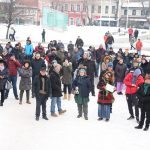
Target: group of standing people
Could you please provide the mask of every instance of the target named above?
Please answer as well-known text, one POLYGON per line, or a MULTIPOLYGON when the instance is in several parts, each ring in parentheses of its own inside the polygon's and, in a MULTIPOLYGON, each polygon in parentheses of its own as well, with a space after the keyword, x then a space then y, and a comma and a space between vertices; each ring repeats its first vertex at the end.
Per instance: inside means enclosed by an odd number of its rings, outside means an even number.
POLYGON ((51 99, 50 113, 52 117, 58 117, 58 114, 61 115, 67 111, 62 109, 61 98, 71 100, 73 92, 74 98, 77 105, 78 113, 77 118, 81 118, 84 113, 84 119, 88 121, 88 103, 90 99, 89 95, 96 96, 95 89, 95 78, 99 79, 97 84, 98 94, 97 102, 98 104, 98 120, 100 121, 104 119, 108 122, 113 109, 113 105, 115 98, 113 94, 116 90, 118 95, 123 95, 123 85, 126 84, 126 97, 130 116, 128 120, 134 119, 133 106, 135 106, 135 113, 136 119, 139 124, 136 128, 142 128, 144 123, 145 115, 146 113, 146 124, 144 130, 148 130, 150 122, 150 112, 149 108, 150 102, 149 100, 150 96, 149 87, 150 89, 150 62, 148 62, 145 56, 142 56, 138 53, 129 53, 129 49, 126 49, 124 53, 122 49, 119 49, 117 53, 114 52, 112 44, 115 41, 109 32, 107 41, 112 40, 111 44, 106 42, 108 48, 106 50, 101 44, 97 50, 91 45, 87 51, 83 50, 84 42, 79 36, 74 45, 71 40, 67 47, 67 51, 66 51, 63 43, 59 40, 58 42, 55 40, 49 42, 47 52, 40 42, 34 49, 30 37, 27 38, 25 47, 21 47, 21 43, 17 43, 13 48, 11 43, 7 43, 1 54, 0 65, 0 75, 1 105, 2 107, 5 99, 7 99, 9 92, 5 87, 7 80, 11 82, 13 87, 13 92, 16 100, 19 100, 19 105, 23 104, 23 94, 26 90, 26 103, 31 105, 30 96, 30 91, 32 91, 32 98, 36 97, 36 112, 35 114, 37 122, 40 117, 40 107, 42 104, 42 115, 43 119, 48 120, 46 109, 46 103, 49 98, 51 99), (17 86, 18 73, 21 79, 19 86, 20 94, 18 97, 17 86), (139 116, 139 105, 141 109, 141 119, 139 116), (57 106, 58 112, 57 114, 55 107, 57 106), (61 88, 63 83, 63 89, 61 88))

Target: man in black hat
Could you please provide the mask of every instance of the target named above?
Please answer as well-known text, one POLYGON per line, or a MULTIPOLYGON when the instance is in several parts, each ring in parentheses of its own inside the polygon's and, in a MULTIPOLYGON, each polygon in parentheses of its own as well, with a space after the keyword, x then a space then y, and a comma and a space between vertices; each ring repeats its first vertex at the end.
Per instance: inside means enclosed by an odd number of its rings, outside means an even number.
POLYGON ((36 121, 39 121, 40 111, 40 107, 42 104, 42 113, 43 119, 48 120, 46 113, 46 103, 49 96, 50 98, 51 92, 51 84, 49 79, 46 74, 46 68, 44 67, 43 66, 40 70, 40 71, 39 75, 36 76, 33 82, 34 82, 33 85, 33 89, 35 94, 36 100, 36 121))

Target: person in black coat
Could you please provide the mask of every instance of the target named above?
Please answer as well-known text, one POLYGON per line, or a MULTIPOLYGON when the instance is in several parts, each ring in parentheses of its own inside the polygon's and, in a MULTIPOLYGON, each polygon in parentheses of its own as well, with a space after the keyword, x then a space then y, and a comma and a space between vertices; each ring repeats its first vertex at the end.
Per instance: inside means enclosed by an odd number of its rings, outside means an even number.
POLYGON ((51 115, 52 117, 56 117, 58 116, 55 112, 55 106, 57 102, 58 111, 60 115, 66 112, 66 110, 63 110, 61 107, 61 98, 62 94, 61 85, 61 80, 59 74, 61 70, 62 66, 61 68, 61 65, 56 63, 54 66, 54 70, 51 72, 50 77, 52 91, 51 102, 51 108, 50 112, 51 110, 51 115))
POLYGON ((4 100, 4 95, 6 82, 8 78, 8 70, 5 65, 5 61, 4 63, 3 59, 0 59, 0 85, 1 99, 0 106, 3 106, 4 100))
POLYGON ((143 71, 143 75, 145 76, 148 72, 149 70, 148 65, 148 61, 144 58, 142 58, 141 65, 141 67, 143 71))
POLYGON ((144 124, 145 117, 146 115, 146 122, 145 126, 144 131, 147 131, 149 129, 150 119, 150 74, 146 74, 145 79, 145 83, 141 85, 137 92, 137 95, 139 99, 139 106, 141 109, 141 118, 138 126, 134 127, 137 129, 142 129, 142 128, 144 124))
POLYGON ((67 46, 68 52, 70 53, 71 57, 72 57, 74 49, 74 44, 72 42, 71 40, 67 46))
POLYGON ((78 48, 82 48, 84 44, 83 40, 80 38, 80 37, 79 35, 76 41, 75 46, 78 48))
MULTIPOLYGON (((34 81, 35 76, 39 74, 40 73, 40 69, 43 67, 46 67, 44 60, 42 60, 39 53, 36 53, 35 58, 33 58, 31 62, 32 72, 32 81, 34 81)), ((32 89, 32 98, 34 98, 35 94, 33 90, 33 88, 32 89)), ((31 83, 33 84, 33 82, 31 83)), ((31 86, 33 87, 33 85, 31 86)))
POLYGON ((51 84, 50 80, 46 75, 46 69, 47 68, 43 67, 39 69, 41 70, 40 71, 39 75, 38 75, 34 78, 33 85, 33 89, 35 94, 36 100, 36 121, 39 121, 40 111, 40 107, 42 104, 42 113, 43 119, 48 120, 46 113, 46 103, 48 99, 49 96, 50 98, 51 94, 51 84))

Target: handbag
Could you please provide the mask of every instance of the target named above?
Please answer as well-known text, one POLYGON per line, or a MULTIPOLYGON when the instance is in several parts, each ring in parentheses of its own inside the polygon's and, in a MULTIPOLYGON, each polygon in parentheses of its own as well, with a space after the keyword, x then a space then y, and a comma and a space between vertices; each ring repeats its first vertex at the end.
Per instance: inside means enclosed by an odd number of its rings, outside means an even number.
POLYGON ((11 82, 8 80, 6 82, 5 89, 9 90, 13 87, 11 82))

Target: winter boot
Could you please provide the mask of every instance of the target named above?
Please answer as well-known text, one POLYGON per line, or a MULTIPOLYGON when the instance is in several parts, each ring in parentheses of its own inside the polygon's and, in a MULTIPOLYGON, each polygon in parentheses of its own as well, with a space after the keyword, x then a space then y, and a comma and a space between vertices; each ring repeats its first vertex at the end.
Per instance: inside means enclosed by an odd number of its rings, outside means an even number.
POLYGON ((64 94, 64 95, 63 99, 66 100, 67 98, 67 94, 64 94))
POLYGON ((22 105, 22 100, 21 101, 20 99, 19 104, 22 105))
POLYGON ((61 115, 65 113, 67 111, 65 110, 61 110, 60 112, 59 110, 59 115, 61 115))
POLYGON ((27 104, 31 104, 31 103, 28 99, 26 102, 27 104))
POLYGON ((71 100, 71 94, 68 94, 68 100, 71 100))
POLYGON ((144 129, 143 128, 144 131, 148 131, 149 127, 149 125, 146 125, 144 129))
POLYGON ((134 128, 136 129, 142 129, 143 127, 143 126, 139 124, 139 125, 134 128))
POLYGON ((57 117, 59 116, 55 113, 51 113, 51 116, 53 117, 57 117))

